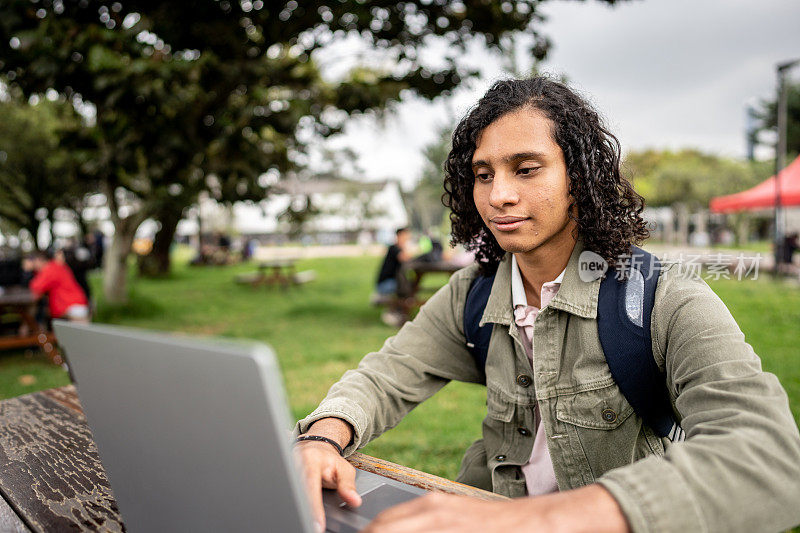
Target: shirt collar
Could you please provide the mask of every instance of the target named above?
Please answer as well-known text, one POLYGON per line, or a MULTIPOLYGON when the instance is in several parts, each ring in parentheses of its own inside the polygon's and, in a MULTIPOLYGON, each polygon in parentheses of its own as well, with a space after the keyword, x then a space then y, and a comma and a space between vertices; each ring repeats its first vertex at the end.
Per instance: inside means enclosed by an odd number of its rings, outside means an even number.
MULTIPOLYGON (((523 283, 515 255, 511 254, 511 278, 512 300, 512 306, 515 308, 519 306, 528 306, 527 298, 525 292, 523 283)), ((561 285, 566 269, 566 267, 554 280, 544 283, 542 287, 546 285, 561 285)))
MULTIPOLYGON (((590 282, 585 282, 580 279, 578 269, 579 257, 583 249, 582 241, 578 239, 567 266, 558 292, 548 305, 548 307, 559 309, 584 318, 596 318, 599 288, 601 279, 590 282)), ((511 295, 511 261, 514 254, 506 253, 498 267, 490 295, 481 320, 480 326, 490 322, 508 326, 513 320, 513 309, 511 295)))

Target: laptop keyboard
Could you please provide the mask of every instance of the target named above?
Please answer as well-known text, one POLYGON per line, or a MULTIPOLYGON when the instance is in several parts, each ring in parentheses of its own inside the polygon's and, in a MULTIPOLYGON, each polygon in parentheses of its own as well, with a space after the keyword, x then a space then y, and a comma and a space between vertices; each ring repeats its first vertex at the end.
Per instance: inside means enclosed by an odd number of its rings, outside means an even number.
POLYGON ((328 526, 326 530, 330 533, 356 533, 363 527, 356 527, 358 522, 364 523, 362 519, 372 520, 381 512, 395 505, 409 501, 420 495, 392 485, 382 484, 374 489, 369 491, 362 495, 362 505, 354 509, 341 502, 339 507, 343 512, 340 520, 328 520, 328 526), (353 523, 347 523, 347 515, 353 519, 353 523))

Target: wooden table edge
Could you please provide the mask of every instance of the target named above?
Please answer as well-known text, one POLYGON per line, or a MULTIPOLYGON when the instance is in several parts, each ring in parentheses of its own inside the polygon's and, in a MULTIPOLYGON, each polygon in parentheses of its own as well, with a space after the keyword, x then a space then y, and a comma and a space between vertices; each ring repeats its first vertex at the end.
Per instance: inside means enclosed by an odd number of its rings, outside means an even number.
POLYGON ((356 452, 346 458, 352 465, 361 470, 369 472, 430 491, 441 492, 449 494, 468 496, 486 500, 509 500, 506 496, 494 493, 417 470, 358 452, 356 452))

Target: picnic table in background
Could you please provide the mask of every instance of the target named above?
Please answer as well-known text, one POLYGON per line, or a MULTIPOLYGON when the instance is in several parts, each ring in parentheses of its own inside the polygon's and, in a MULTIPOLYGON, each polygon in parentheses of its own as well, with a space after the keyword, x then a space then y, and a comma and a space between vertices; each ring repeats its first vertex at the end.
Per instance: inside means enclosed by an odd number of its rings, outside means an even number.
POLYGON ((431 294, 422 284, 423 278, 429 274, 452 274, 464 267, 462 263, 445 260, 433 261, 411 260, 401 265, 397 296, 378 303, 400 310, 405 316, 406 320, 410 319, 412 311, 425 303, 431 294))
POLYGON ((56 347, 54 334, 42 328, 35 318, 35 310, 36 300, 33 294, 27 287, 20 286, 2 287, 0 295, 0 317, 3 325, 13 329, 12 333, 4 332, 0 337, 0 350, 30 347, 39 347, 50 359, 55 364, 62 364, 63 361, 56 347))
POLYGON ((422 280, 427 274, 436 273, 445 273, 451 275, 465 266, 462 264, 445 260, 433 261, 427 261, 411 260, 402 265, 401 270, 405 275, 409 284, 409 291, 411 296, 417 299, 419 304, 423 303, 427 298, 422 297, 422 280))
MULTIPOLYGON (((74 387, 69 386, 25 395, 0 402, 0 531, 26 532, 33 531, 124 531, 123 522, 74 387)), ((358 453, 347 458, 355 467, 432 491, 473 496, 484 499, 506 499, 501 496, 358 453)))
POLYGON ((279 286, 285 288, 295 285, 300 285, 314 280, 316 276, 313 270, 308 270, 300 272, 296 272, 296 264, 297 260, 288 258, 259 262, 257 272, 241 274, 236 277, 236 283, 247 284, 254 286, 279 286))

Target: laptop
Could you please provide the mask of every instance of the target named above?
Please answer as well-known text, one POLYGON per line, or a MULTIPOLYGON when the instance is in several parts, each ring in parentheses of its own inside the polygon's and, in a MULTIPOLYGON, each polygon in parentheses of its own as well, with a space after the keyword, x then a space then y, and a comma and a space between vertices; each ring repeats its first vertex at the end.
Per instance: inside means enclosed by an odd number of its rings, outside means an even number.
MULTIPOLYGON (((54 321, 54 328, 77 387, 79 396, 127 530, 131 532, 186 531, 198 532, 253 531, 287 533, 314 533, 312 515, 292 451, 291 422, 278 366, 273 351, 265 344, 217 339, 200 339, 114 326, 54 321)), ((348 508, 333 490, 324 493, 327 531, 337 533, 361 531, 381 510, 427 493, 422 489, 357 469, 356 486, 364 501, 360 508, 348 508)))

